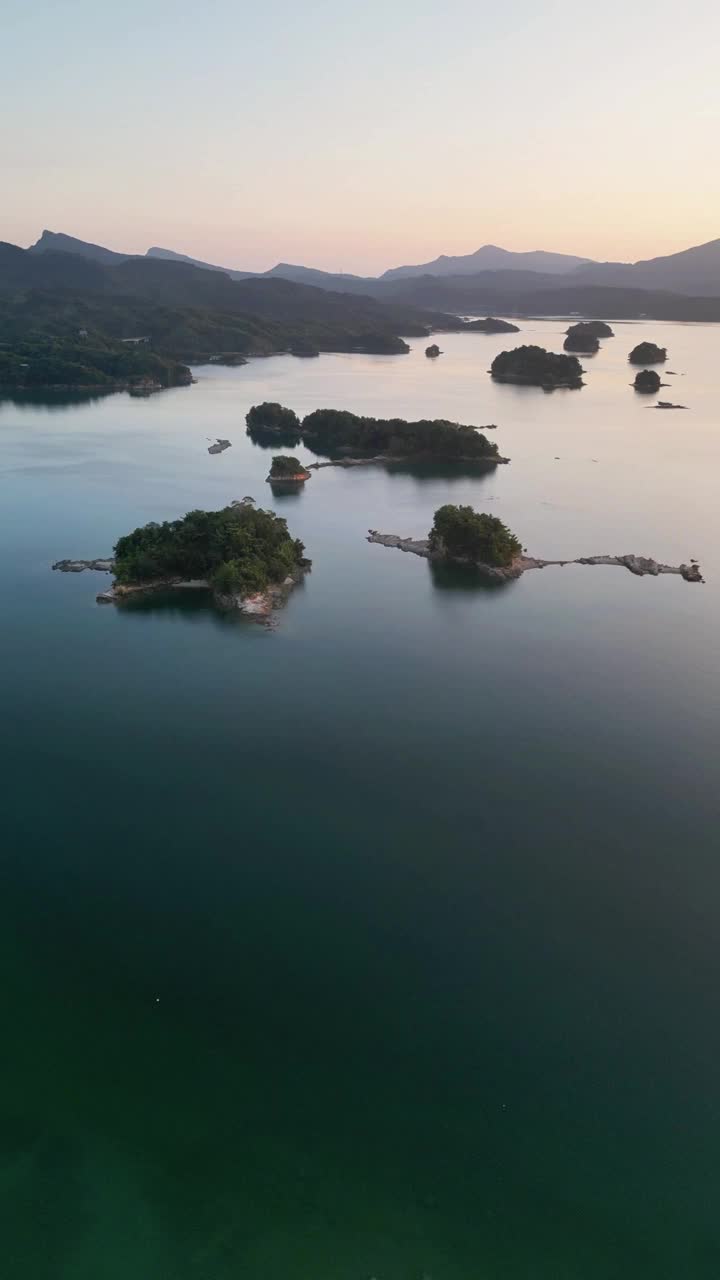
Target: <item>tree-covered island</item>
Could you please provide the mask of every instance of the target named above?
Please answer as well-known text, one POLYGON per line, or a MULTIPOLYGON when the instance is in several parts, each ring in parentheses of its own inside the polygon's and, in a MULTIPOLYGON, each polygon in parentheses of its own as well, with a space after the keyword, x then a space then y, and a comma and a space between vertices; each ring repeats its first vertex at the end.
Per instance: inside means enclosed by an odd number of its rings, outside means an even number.
POLYGON ((513 323, 491 316, 466 322, 463 331, 480 332, 488 334, 511 333, 515 333, 520 331, 519 327, 513 323))
POLYGON ((628 358, 630 363, 635 364, 647 364, 662 363, 666 361, 667 357, 667 352, 666 348, 662 348, 654 343, 646 341, 639 344, 631 351, 628 358))
POLYGON ((271 484, 301 484, 310 478, 310 473, 302 464, 297 457, 285 455, 277 455, 272 458, 270 472, 267 479, 271 484))
POLYGON ((635 391, 646 394, 654 394, 660 389, 662 384, 659 374, 654 370, 645 369, 637 372, 633 384, 635 391))
POLYGON ((577 358, 572 355, 552 353, 536 345, 525 345, 502 353, 493 360, 490 371, 492 378, 496 381, 521 385, 532 385, 542 387, 545 391, 557 388, 578 388, 583 386, 582 378, 583 370, 577 358))
POLYGON ((499 518, 483 513, 477 513, 469 506, 447 504, 436 510, 433 525, 429 533, 428 544, 431 554, 437 558, 476 565, 480 564, 495 567, 508 567, 522 551, 520 541, 499 518))
POLYGON ((193 510, 178 520, 147 524, 120 538, 114 550, 115 589, 106 597, 120 600, 136 591, 186 583, 210 586, 219 605, 243 607, 249 599, 270 604, 277 594, 289 589, 309 566, 302 541, 290 537, 285 520, 268 511, 257 508, 251 500, 245 499, 217 511, 193 510))
POLYGON ((251 408, 246 416, 246 433, 254 442, 263 446, 272 445, 281 445, 294 448, 301 440, 301 425, 300 420, 294 411, 276 402, 264 402, 251 408))
MULTIPOLYGON (((481 463, 492 465, 508 461, 499 455, 498 447, 475 427, 443 420, 406 421, 401 419, 376 419, 355 414, 345 410, 323 409, 312 411, 301 422, 293 411, 274 402, 251 407, 247 417, 247 433, 256 444, 267 447, 281 443, 292 446, 302 442, 314 453, 333 459, 334 463, 312 463, 313 468, 330 465, 351 465, 372 462, 439 461, 445 463, 481 463)), ((491 423, 484 430, 495 429, 491 423)))
POLYGON ((597 354, 600 344, 598 336, 592 331, 592 327, 579 324, 569 330, 563 344, 564 350, 568 352, 579 352, 585 354, 597 354))
POLYGON ((422 539, 382 533, 373 529, 368 531, 367 541, 425 558, 432 562, 461 565, 476 571, 480 577, 499 583, 519 578, 527 570, 570 564, 626 567, 635 576, 677 574, 687 581, 697 583, 703 581, 699 565, 695 560, 676 566, 663 564, 646 557, 630 554, 615 556, 605 554, 569 560, 548 560, 527 555, 517 537, 499 518, 483 513, 477 513, 469 506, 457 506, 448 504, 436 510, 433 525, 427 537, 422 539))
POLYGON ((595 337, 599 339, 613 337, 614 333, 610 325, 605 322, 596 320, 590 321, 582 321, 572 324, 566 331, 567 336, 571 336, 581 331, 585 335, 595 337))

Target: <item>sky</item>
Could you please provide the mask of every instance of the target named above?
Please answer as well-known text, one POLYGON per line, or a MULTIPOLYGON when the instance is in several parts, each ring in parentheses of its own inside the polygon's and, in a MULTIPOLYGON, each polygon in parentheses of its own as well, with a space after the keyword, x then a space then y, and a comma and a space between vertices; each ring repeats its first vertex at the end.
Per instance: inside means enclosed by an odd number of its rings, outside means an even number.
POLYGON ((329 0, 264 0, 260 5, 242 0, 126 0, 119 5, 87 0, 3 0, 0 156, 0 239, 27 246, 47 227, 131 253, 157 245, 229 267, 264 270, 279 260, 363 274, 494 243, 513 250, 544 249, 624 261, 676 251, 720 236, 719 92, 720 6, 710 0, 606 0, 596 5, 543 0, 488 4, 481 0, 365 0, 356 6, 329 0))

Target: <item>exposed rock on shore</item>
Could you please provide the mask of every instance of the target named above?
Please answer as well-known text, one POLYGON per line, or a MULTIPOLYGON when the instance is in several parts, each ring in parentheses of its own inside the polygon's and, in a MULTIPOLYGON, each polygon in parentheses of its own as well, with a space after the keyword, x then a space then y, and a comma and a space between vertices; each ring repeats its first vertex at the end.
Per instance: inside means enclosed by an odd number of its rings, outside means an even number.
POLYGON ((273 457, 270 472, 265 480, 275 486, 281 486, 285 485, 292 486, 303 484, 310 477, 310 473, 296 457, 285 455, 278 455, 273 457))
MULTIPOLYGON (((510 458, 494 455, 486 457, 462 456, 450 458, 438 457, 431 454, 407 456, 407 457, 382 454, 364 458, 343 457, 327 461, 308 463, 308 470, 317 470, 329 467, 342 467, 347 468, 372 465, 405 465, 427 463, 448 463, 486 467, 493 467, 498 464, 509 464, 510 458)), ((483 427, 483 430, 496 429, 493 427, 483 427)))
MULTIPOLYGON (((499 582, 517 579, 528 570, 569 564, 600 565, 624 567, 637 576, 658 576, 662 574, 676 574, 690 582, 703 582, 699 566, 695 561, 677 566, 666 565, 649 558, 629 554, 621 556, 604 555, 566 560, 547 560, 523 555, 518 556, 507 566, 501 567, 478 563, 473 565, 484 577, 499 582)), ((391 534, 383 534, 370 529, 366 541, 394 548, 431 560, 440 560, 445 558, 431 552, 428 540, 416 540, 391 534)))
POLYGON ((237 594, 225 595, 215 592, 214 601, 219 608, 229 611, 236 610, 247 616, 267 621, 277 608, 281 607, 287 600, 294 587, 303 580, 305 574, 311 568, 311 562, 307 559, 280 583, 272 584, 262 591, 243 596, 237 594))
POLYGON ((104 572, 113 572, 114 568, 114 562, 112 558, 99 558, 91 560, 81 560, 65 559, 57 561, 52 565, 52 569, 64 572, 78 573, 87 570, 92 570, 104 572))

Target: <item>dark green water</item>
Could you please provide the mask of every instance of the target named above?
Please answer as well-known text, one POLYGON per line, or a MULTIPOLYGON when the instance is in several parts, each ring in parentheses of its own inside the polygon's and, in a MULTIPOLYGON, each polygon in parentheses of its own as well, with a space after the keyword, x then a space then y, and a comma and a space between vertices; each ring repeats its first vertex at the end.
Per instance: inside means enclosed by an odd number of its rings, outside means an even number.
MULTIPOLYGON (((552 395, 491 385, 485 371, 503 339, 445 337, 443 358, 339 357, 258 362, 241 370, 201 371, 199 384, 145 401, 122 395, 70 407, 0 406, 0 575, 3 597, 0 1203, 3 1278, 18 1280, 697 1280, 719 1275, 720 1040, 719 693, 718 330, 710 327, 624 326, 592 361, 583 391, 552 395), (273 633, 177 599, 117 610, 93 603, 101 577, 50 574, 53 558, 102 554, 133 525, 248 494, 284 513, 315 563, 273 633), (304 411, 319 406, 498 423, 497 442, 514 461, 485 478, 323 470, 297 495, 270 502, 267 456, 243 438, 246 408, 269 397, 304 411), (533 553, 550 556, 634 551, 674 562, 698 555, 708 584, 634 578, 618 568, 552 568, 491 592, 364 541, 366 528, 423 535, 439 503, 465 500, 505 518, 533 553), (646 336, 670 347, 671 398, 692 406, 686 414, 653 413, 628 387, 627 350, 646 336), (205 437, 228 436, 234 448, 210 458, 205 437)), ((525 338, 560 347, 560 325, 539 321, 525 338)))

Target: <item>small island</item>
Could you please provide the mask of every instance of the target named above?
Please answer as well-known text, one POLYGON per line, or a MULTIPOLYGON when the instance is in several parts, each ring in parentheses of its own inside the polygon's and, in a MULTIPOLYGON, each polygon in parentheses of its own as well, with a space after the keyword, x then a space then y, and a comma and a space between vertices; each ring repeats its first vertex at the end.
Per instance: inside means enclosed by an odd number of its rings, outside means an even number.
POLYGON ((654 370, 645 369, 638 372, 635 377, 633 384, 635 391, 645 394, 655 394, 661 388, 662 384, 659 374, 654 370))
POLYGON ((426 357, 431 358, 437 358, 441 353, 439 346, 436 344, 432 344, 425 349, 425 353, 426 357))
POLYGON ((574 352, 579 352, 588 355, 592 355, 597 353, 600 346, 599 339, 594 335, 586 331, 579 325, 576 331, 569 333, 566 337, 563 344, 565 351, 574 352))
POLYGON ((310 478, 310 473, 295 456, 277 455, 272 458, 270 473, 267 477, 267 481, 273 484, 293 485, 302 484, 310 478))
POLYGON ((651 364, 664 362, 667 358, 667 350, 658 346, 651 342, 642 342, 635 347, 629 354, 629 362, 633 364, 651 364))
POLYGON ((483 564, 495 568, 508 568, 522 551, 521 542, 498 518, 484 513, 476 513, 472 507, 447 504, 436 510, 433 525, 429 533, 428 548, 430 555, 436 558, 473 565, 483 564))
POLYGON ((315 453, 334 458, 332 463, 311 464, 315 469, 329 465, 359 465, 380 462, 435 461, 457 463, 484 463, 492 465, 509 461, 499 455, 498 447, 475 427, 442 420, 423 420, 411 422, 400 419, 378 419, 356 415, 348 411, 320 409, 306 416, 301 427, 303 443, 315 453))
POLYGON ((624 567, 636 576, 674 574, 689 582, 703 582, 699 566, 695 560, 676 566, 666 565, 645 557, 629 554, 618 556, 603 555, 567 560, 546 560, 528 556, 523 550, 519 539, 496 517, 476 512, 469 506, 446 505, 436 510, 433 525, 426 539, 416 539, 369 530, 367 541, 413 554, 435 562, 461 565, 476 571, 480 577, 492 582, 501 583, 517 579, 528 570, 570 564, 615 566, 624 567))
POLYGON ((246 434, 256 443, 263 445, 280 444, 289 447, 295 447, 301 441, 301 425, 297 414, 292 410, 276 402, 265 402, 251 408, 246 416, 246 434))
POLYGON ((266 618, 284 600, 312 563, 305 558, 303 542, 290 536, 285 519, 256 507, 249 497, 216 511, 195 510, 175 521, 147 524, 118 539, 112 560, 64 560, 54 563, 53 569, 72 573, 88 569, 114 572, 115 580, 111 588, 97 595, 98 602, 121 603, 141 593, 171 589, 202 589, 210 591, 217 606, 266 618))
POLYGON ((480 332, 488 334, 513 333, 521 332, 518 326, 507 321, 493 317, 486 317, 466 322, 462 331, 480 332))
POLYGON ((566 333, 569 337, 578 331, 584 331, 585 334, 601 339, 615 336, 611 327, 605 322, 595 320, 578 322, 568 327, 566 333))
POLYGON ((208 453, 212 455, 216 455, 231 447, 231 441, 223 438, 216 438, 216 442, 208 447, 208 453))
POLYGON ((582 378, 583 370, 576 356, 552 353, 536 345, 525 345, 499 354, 492 362, 490 373, 495 381, 521 385, 538 386, 546 390, 561 388, 575 389, 583 386, 582 378))

